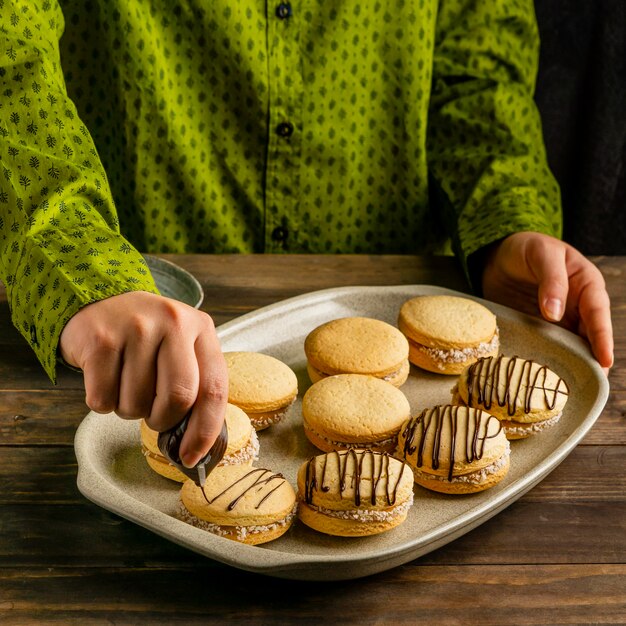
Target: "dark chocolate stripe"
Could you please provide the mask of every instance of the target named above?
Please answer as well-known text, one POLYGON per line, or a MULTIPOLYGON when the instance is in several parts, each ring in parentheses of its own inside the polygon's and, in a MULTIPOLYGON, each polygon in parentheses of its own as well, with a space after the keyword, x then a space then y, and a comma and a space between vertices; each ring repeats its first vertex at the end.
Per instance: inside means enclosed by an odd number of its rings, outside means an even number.
POLYGON ((483 457, 486 440, 497 436, 503 427, 495 417, 473 408, 450 405, 439 405, 424 410, 419 415, 410 419, 402 431, 402 437, 404 441, 402 453, 405 459, 411 456, 417 452, 416 467, 422 467, 424 463, 424 452, 429 431, 434 428, 433 437, 432 466, 435 470, 439 469, 444 424, 448 421, 450 430, 450 444, 448 458, 449 468, 447 480, 451 481, 454 475, 454 465, 456 461, 456 441, 459 436, 465 436, 465 455, 464 462, 470 463, 483 457), (492 435, 488 435, 491 419, 498 423, 497 431, 492 435), (467 420, 463 423, 459 423, 459 411, 467 411, 467 420), (484 428, 484 436, 479 435, 484 428))
POLYGON ((398 490, 403 471, 403 467, 400 471, 398 478, 392 488, 390 484, 389 465, 391 457, 387 454, 370 450, 363 450, 359 451, 352 449, 346 451, 335 451, 323 455, 322 479, 320 484, 317 479, 317 457, 311 457, 307 463, 305 475, 305 502, 311 505, 316 489, 326 493, 331 488, 324 484, 329 456, 333 456, 337 463, 337 472, 339 479, 339 491, 341 499, 347 489, 347 475, 349 458, 353 458, 354 468, 350 485, 353 489, 353 500, 356 507, 361 505, 361 488, 364 480, 370 481, 372 491, 370 500, 372 505, 376 505, 376 491, 379 484, 384 480, 385 492, 385 498, 388 505, 395 504, 398 490), (369 457, 369 472, 365 468, 365 459, 369 457))
POLYGON ((227 506, 227 510, 232 511, 237 504, 249 491, 255 487, 261 487, 275 480, 282 480, 279 484, 268 492, 255 506, 257 510, 264 501, 282 485, 285 481, 284 476, 279 473, 273 473, 269 470, 261 468, 255 468, 237 480, 211 499, 207 498, 205 488, 202 488, 202 492, 207 503, 211 504, 249 477, 256 473, 260 473, 253 482, 234 498, 227 506), (269 478, 266 474, 270 474, 269 478))
POLYGON ((523 405, 525 414, 530 412, 533 393, 537 390, 543 392, 543 396, 546 407, 551 410, 555 408, 557 400, 559 394, 569 395, 569 388, 563 379, 557 376, 558 380, 555 388, 547 387, 548 370, 547 366, 540 366, 532 376, 533 365, 537 365, 531 360, 523 360, 516 356, 509 359, 504 369, 504 358, 501 354, 498 358, 488 357, 480 359, 469 368, 467 376, 468 404, 472 406, 483 406, 488 411, 492 407, 494 399, 500 407, 507 406, 507 415, 513 416, 519 403, 523 405), (513 390, 513 375, 518 362, 522 362, 522 369, 517 384, 513 390), (527 388, 525 392, 521 398, 522 384, 527 388), (503 392, 498 390, 503 382, 503 392))

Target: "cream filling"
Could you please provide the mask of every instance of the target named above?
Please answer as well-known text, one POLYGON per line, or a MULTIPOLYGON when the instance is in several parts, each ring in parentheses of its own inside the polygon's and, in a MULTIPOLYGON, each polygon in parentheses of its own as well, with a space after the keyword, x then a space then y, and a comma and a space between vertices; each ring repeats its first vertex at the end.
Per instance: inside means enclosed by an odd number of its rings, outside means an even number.
POLYGON ((510 426, 503 422, 503 429, 505 434, 526 435, 530 433, 535 433, 540 432, 552 426, 558 422, 562 415, 562 411, 556 415, 548 419, 539 422, 529 423, 515 422, 517 426, 510 426))
POLYGON ((354 509, 346 510, 332 510, 311 504, 305 504, 309 507, 319 513, 329 517, 362 522, 381 522, 390 521, 404 515, 406 515, 413 503, 413 493, 411 492, 409 499, 389 510, 354 509))
POLYGON ((269 532, 289 524, 293 521, 297 510, 297 502, 294 506, 291 512, 283 519, 266 525, 261 525, 239 526, 240 525, 227 526, 215 524, 201 519, 190 513, 180 500, 178 509, 176 513, 177 518, 195 527, 223 537, 232 538, 234 533, 238 541, 244 541, 248 535, 269 532))
MULTIPOLYGON (((388 374, 383 377, 372 374, 367 374, 376 377, 388 382, 394 378, 399 375, 402 370, 402 365, 398 369, 388 374)), ((337 374, 331 374, 320 370, 316 368, 311 365, 316 372, 322 377, 331 377, 337 374)), ((349 371, 344 373, 350 373, 349 371)))
POLYGON ((305 427, 313 433, 317 438, 321 439, 334 447, 338 447, 346 449, 368 449, 382 447, 392 446, 395 448, 397 444, 397 434, 389 438, 368 442, 360 442, 354 443, 342 441, 335 441, 322 435, 314 429, 305 421, 304 423, 305 427))
POLYGON ((281 421, 285 416, 288 410, 294 402, 292 401, 288 406, 283 409, 270 413, 264 413, 256 414, 252 411, 247 413, 256 430, 261 430, 281 421))
MULTIPOLYGON (((412 342, 415 347, 436 362, 447 363, 460 363, 472 359, 477 359, 486 356, 496 350, 499 344, 499 333, 498 328, 489 342, 480 342, 477 346, 460 349, 451 349, 431 348, 416 342, 412 342)), ((442 370, 444 365, 437 364, 442 370)))
POLYGON ((504 454, 493 463, 480 470, 466 474, 454 476, 449 481, 447 476, 442 476, 428 473, 418 468, 413 468, 414 473, 417 478, 424 480, 434 480, 442 482, 476 484, 482 484, 491 475, 496 473, 507 464, 510 454, 510 447, 507 440, 507 448, 504 454))
POLYGON ((228 455, 226 455, 218 465, 218 466, 242 464, 251 460, 254 461, 258 461, 260 445, 256 431, 253 429, 248 443, 245 447, 228 455))

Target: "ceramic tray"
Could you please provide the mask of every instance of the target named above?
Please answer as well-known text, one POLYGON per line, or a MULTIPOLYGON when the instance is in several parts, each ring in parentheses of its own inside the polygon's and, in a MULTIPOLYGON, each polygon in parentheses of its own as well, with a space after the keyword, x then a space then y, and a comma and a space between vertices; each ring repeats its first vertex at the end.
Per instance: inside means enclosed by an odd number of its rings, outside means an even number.
MULTIPOLYGON (((500 485, 479 494, 456 496, 433 493, 415 485, 415 502, 405 523, 389 532, 367 538, 337 538, 314 532, 298 522, 281 538, 261 546, 246 546, 195 528, 175 518, 179 486, 150 471, 141 454, 138 422, 89 413, 76 432, 75 447, 79 468, 78 487, 85 496, 101 506, 208 557, 239 568, 283 578, 322 580, 357 578, 397 566, 444 545, 492 517, 538 483, 570 453, 595 422, 607 400, 609 383, 582 340, 565 330, 492 303, 481 301, 498 316, 503 354, 523 356, 544 363, 563 377, 574 391, 557 426, 529 439, 511 442, 511 469, 500 485)), ((377 287, 352 287, 320 291, 280 302, 241 317, 218 328, 223 351, 245 350, 269 353, 291 366, 298 375, 299 397, 283 422, 259 433, 261 452, 258 465, 282 472, 294 486, 298 466, 319 451, 306 441, 301 424, 301 397, 310 384, 306 373, 303 343, 308 332, 325 321, 344 316, 370 316, 395 324, 400 307, 406 299, 423 294, 462 294, 430 285, 377 287)), ((402 388, 410 402, 413 414, 430 405, 448 402, 455 378, 412 369, 409 379, 402 388)))

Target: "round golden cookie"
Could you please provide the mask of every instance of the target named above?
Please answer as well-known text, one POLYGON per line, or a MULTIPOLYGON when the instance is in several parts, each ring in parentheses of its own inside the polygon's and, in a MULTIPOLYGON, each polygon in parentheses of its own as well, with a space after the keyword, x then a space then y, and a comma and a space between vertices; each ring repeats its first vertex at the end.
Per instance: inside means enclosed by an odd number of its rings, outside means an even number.
POLYGON ((479 408, 497 417, 501 422, 508 439, 524 438, 550 428, 559 421, 569 395, 569 388, 566 382, 547 366, 515 356, 510 358, 502 355, 496 358, 492 357, 481 359, 464 370, 460 376, 455 391, 458 399, 466 405, 479 408))
POLYGON ((256 431, 262 430, 281 420, 297 396, 298 384, 296 375, 286 364, 271 356, 258 352, 225 352, 224 355, 228 368, 229 384, 229 402, 241 408, 249 417, 256 431))
POLYGON ((408 354, 409 350, 407 340, 397 328, 380 320, 362 317, 348 317, 330 321, 319 326, 309 333, 305 340, 304 349, 308 361, 307 368, 312 382, 316 382, 327 376, 348 373, 370 375, 384 380, 399 387, 407 380, 409 369, 408 354))
POLYGON ((462 494, 482 491, 493 486, 502 480, 508 472, 510 459, 510 446, 499 421, 486 412, 464 406, 442 405, 426 409, 403 425, 399 435, 396 457, 404 460, 413 468, 415 483, 434 491, 453 494, 462 494))
POLYGON ((354 537, 378 534, 392 529, 404 521, 413 502, 413 478, 410 468, 404 463, 385 454, 368 450, 353 449, 349 451, 333 452, 313 457, 301 466, 298 473, 298 517, 306 525, 322 533, 339 536, 354 537))
POLYGON ((409 342, 409 360, 417 366, 432 372, 451 375, 460 373, 468 365, 475 362, 478 358, 497 354, 499 349, 499 334, 495 315, 484 306, 470 298, 442 295, 439 296, 421 296, 410 299, 401 306, 398 319, 398 326, 409 342))
POLYGON ((356 374, 342 374, 324 378, 310 387, 304 395, 302 403, 302 411, 304 430, 307 437, 316 447, 327 452, 352 448, 369 448, 380 451, 393 451, 396 445, 398 431, 401 425, 410 416, 410 405, 405 395, 398 389, 389 383, 375 377, 356 374))
POLYGON ((274 540, 286 532, 291 525, 295 516, 296 498, 293 488, 282 475, 267 469, 236 465, 216 467, 207 478, 204 488, 200 488, 191 480, 186 481, 181 490, 181 505, 178 517, 189 523, 217 535, 243 543, 255 545, 274 540))
MULTIPOLYGON (((242 410, 231 404, 227 404, 225 419, 228 436, 227 448, 219 465, 228 465, 239 464, 250 465, 258 458, 259 448, 258 438, 249 418, 242 410)), ((156 472, 165 477, 178 482, 185 482, 188 478, 164 457, 158 447, 158 432, 150 428, 145 421, 141 419, 140 430, 142 445, 142 451, 149 466, 156 472)))

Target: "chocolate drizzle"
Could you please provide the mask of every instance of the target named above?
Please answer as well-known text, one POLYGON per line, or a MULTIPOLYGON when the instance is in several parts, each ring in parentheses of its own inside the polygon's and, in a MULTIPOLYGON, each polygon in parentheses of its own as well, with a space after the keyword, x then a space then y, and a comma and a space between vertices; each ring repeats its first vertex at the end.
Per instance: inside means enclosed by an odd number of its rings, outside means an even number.
POLYGON ((465 455, 462 461, 469 463, 482 459, 486 440, 497 436, 503 427, 495 417, 478 410, 465 407, 450 405, 439 405, 432 408, 423 410, 421 414, 410 419, 402 431, 404 459, 412 455, 417 451, 416 467, 422 467, 424 460, 424 452, 429 430, 434 429, 433 436, 432 467, 435 470, 439 469, 444 424, 448 421, 451 434, 450 449, 448 459, 449 465, 448 480, 451 481, 454 475, 454 465, 456 461, 456 444, 458 436, 465 436, 465 455), (495 420, 498 426, 497 431, 489 435, 490 421, 495 420), (459 422, 459 411, 467 412, 467 420, 459 422))
POLYGON ((280 482, 261 498, 254 508, 259 509, 262 503, 270 497, 285 481, 284 476, 279 473, 274 473, 269 470, 261 468, 254 468, 231 484, 218 494, 209 500, 204 487, 202 488, 202 492, 206 501, 209 505, 214 503, 218 499, 223 496, 238 485, 255 474, 259 474, 253 481, 239 493, 235 497, 227 506, 227 511, 232 511, 240 500, 249 492, 256 487, 258 491, 262 491, 263 487, 273 481, 280 480, 280 482))
MULTIPOLYGON (((352 457, 354 466, 350 484, 354 491, 354 504, 360 507, 362 480, 370 481, 371 485, 370 503, 376 506, 376 493, 379 483, 384 480, 386 503, 393 506, 396 502, 398 487, 403 474, 403 467, 400 471, 393 487, 390 484, 389 465, 391 457, 387 454, 370 450, 357 450, 351 449, 347 451, 336 451, 328 453, 322 456, 323 462, 320 480, 318 483, 316 456, 312 458, 307 462, 305 480, 305 503, 311 504, 315 490, 327 493, 330 489, 329 485, 325 484, 329 458, 333 457, 336 461, 339 480, 339 494, 342 499, 347 488, 348 463, 352 457), (369 469, 364 470, 366 458, 370 458, 369 469)), ((405 462, 399 461, 404 467, 405 462)))
POLYGON ((525 413, 529 413, 531 409, 531 403, 533 395, 536 390, 543 392, 543 396, 546 407, 551 410, 555 408, 559 394, 569 396, 569 389, 564 380, 557 376, 557 382, 553 389, 547 386, 549 369, 545 366, 537 366, 533 375, 533 365, 538 365, 531 360, 525 360, 515 356, 509 359, 501 355, 497 358, 489 357, 480 359, 469 368, 467 378, 468 405, 472 406, 481 405, 488 411, 495 400, 500 407, 507 406, 507 414, 511 416, 515 415, 517 406, 522 404, 525 413), (520 375, 516 385, 513 384, 513 377, 518 363, 522 364, 520 375), (500 391, 500 385, 504 381, 503 391, 500 391), (522 394, 522 386, 526 391, 522 394))

